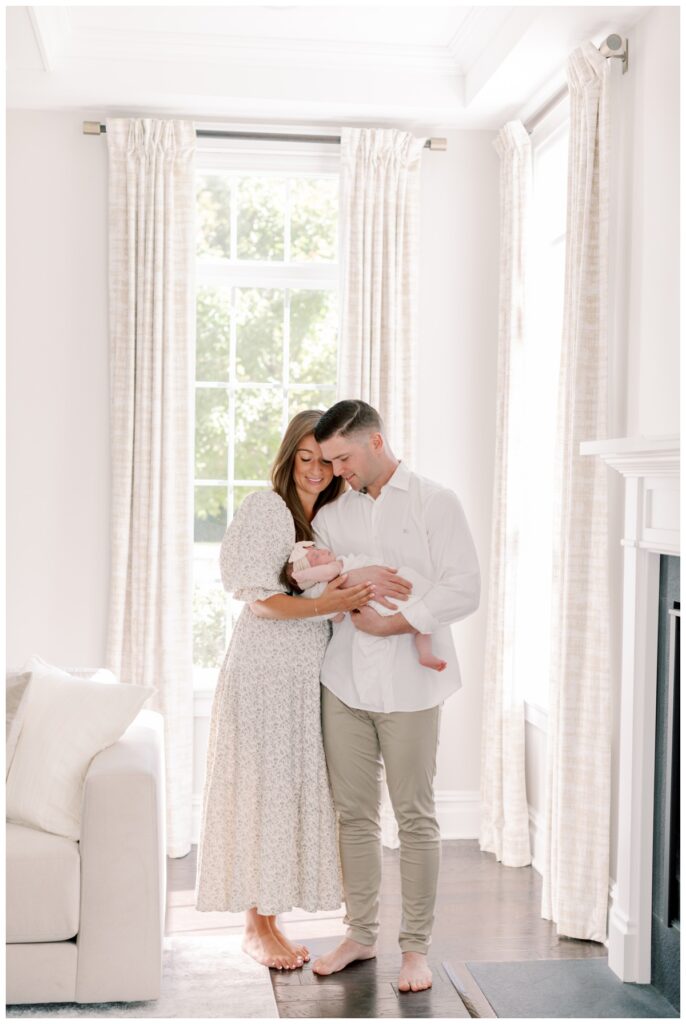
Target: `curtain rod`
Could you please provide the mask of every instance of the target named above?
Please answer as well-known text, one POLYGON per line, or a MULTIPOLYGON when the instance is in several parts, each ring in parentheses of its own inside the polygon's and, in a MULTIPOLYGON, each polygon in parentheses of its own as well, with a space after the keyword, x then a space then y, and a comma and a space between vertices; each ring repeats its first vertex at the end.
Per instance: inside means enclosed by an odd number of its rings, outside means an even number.
MULTIPOLYGON (((293 134, 229 131, 214 129, 196 129, 196 137, 229 138, 235 138, 249 140, 260 140, 306 142, 340 144, 341 136, 323 135, 293 134)), ((83 121, 83 134, 106 134, 106 125, 95 121, 83 121)), ((447 138, 428 138, 423 146, 433 151, 445 151, 447 147, 447 138)))
MULTIPOLYGON (((617 34, 610 34, 597 49, 605 58, 619 57, 623 62, 622 74, 628 70, 628 39, 624 38, 617 34)), ((568 85, 564 84, 538 111, 536 111, 524 126, 527 132, 531 134, 536 125, 560 102, 565 98, 569 91, 568 85)))

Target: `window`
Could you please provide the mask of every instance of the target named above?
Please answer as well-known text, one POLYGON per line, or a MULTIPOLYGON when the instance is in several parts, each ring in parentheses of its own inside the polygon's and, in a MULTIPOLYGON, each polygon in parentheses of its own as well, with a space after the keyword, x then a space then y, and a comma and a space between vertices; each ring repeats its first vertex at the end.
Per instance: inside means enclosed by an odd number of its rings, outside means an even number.
POLYGON ((552 521, 557 398, 563 310, 568 144, 568 100, 532 134, 533 182, 527 301, 529 326, 526 340, 524 376, 525 383, 523 452, 525 463, 523 467, 524 520, 520 525, 520 558, 517 585, 515 643, 515 674, 527 703, 547 709, 550 666, 550 620, 552 572, 552 521))
POLYGON ((236 617, 242 606, 223 590, 219 569, 219 549, 227 525, 247 493, 269 485, 269 470, 288 420, 300 409, 329 406, 335 401, 338 321, 338 152, 332 145, 300 145, 288 153, 266 144, 211 140, 222 145, 200 149, 196 161, 197 238, 196 279, 197 346, 196 351, 194 573, 193 623, 194 687, 213 689, 236 617))

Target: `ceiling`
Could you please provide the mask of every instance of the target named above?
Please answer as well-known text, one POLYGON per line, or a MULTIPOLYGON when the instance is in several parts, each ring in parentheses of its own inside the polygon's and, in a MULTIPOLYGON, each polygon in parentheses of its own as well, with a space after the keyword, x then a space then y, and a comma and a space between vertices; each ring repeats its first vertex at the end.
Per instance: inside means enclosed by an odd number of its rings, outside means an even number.
POLYGON ((537 7, 348 5, 339 7, 322 2, 308 6, 283 5, 7 7, 7 107, 11 109, 79 110, 85 119, 100 120, 108 116, 182 116, 205 121, 309 125, 372 124, 431 130, 462 128, 496 130, 514 116, 526 119, 565 83, 566 57, 585 38, 599 45, 611 31, 630 36, 632 26, 652 8, 619 6, 541 6, 537 7))

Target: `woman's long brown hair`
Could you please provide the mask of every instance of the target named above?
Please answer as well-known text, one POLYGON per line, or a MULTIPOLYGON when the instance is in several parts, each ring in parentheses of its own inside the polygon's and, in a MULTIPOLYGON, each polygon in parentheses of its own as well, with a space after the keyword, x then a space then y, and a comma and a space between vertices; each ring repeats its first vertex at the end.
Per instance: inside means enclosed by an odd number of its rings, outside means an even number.
MULTIPOLYGON (((314 534, 297 492, 293 472, 296 453, 304 437, 313 433, 315 426, 325 410, 306 410, 296 414, 289 423, 282 440, 271 470, 271 479, 272 487, 288 505, 295 523, 296 541, 314 539, 314 534)), ((343 478, 334 476, 325 490, 318 495, 314 507, 314 515, 327 503, 336 499, 345 489, 345 482, 343 478)))

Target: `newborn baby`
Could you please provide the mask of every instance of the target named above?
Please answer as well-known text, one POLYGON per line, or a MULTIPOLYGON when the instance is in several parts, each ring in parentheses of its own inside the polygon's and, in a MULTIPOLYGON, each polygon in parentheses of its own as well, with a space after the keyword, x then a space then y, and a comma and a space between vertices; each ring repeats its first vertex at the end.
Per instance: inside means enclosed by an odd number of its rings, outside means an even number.
MULTIPOLYGON (((376 564, 373 560, 363 555, 337 557, 327 549, 315 547, 313 541, 301 541, 296 543, 286 566, 286 577, 300 589, 306 597, 317 598, 325 590, 327 583, 344 572, 376 564)), ((420 599, 429 587, 424 579, 406 567, 402 567, 399 573, 413 584, 412 594, 406 602, 393 609, 388 608, 376 601, 369 602, 368 607, 380 615, 388 616, 411 606, 412 602, 420 599)), ((413 635, 421 665, 442 672, 447 663, 433 654, 431 635, 418 633, 413 635)), ((342 612, 329 616, 334 622, 340 622, 346 614, 342 612)), ((377 640, 387 639, 382 637, 372 637, 377 640)), ((366 634, 367 639, 372 639, 371 634, 366 634)))

